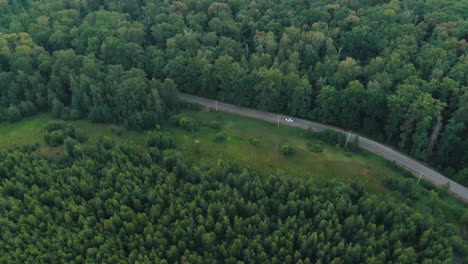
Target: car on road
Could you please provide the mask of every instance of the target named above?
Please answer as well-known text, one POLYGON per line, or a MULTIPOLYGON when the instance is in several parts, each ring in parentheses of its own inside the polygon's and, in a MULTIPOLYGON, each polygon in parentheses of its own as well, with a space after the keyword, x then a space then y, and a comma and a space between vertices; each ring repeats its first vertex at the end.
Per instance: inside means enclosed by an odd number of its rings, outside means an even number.
POLYGON ((295 121, 293 119, 288 117, 289 118, 285 118, 285 121, 289 123, 293 123, 295 121))

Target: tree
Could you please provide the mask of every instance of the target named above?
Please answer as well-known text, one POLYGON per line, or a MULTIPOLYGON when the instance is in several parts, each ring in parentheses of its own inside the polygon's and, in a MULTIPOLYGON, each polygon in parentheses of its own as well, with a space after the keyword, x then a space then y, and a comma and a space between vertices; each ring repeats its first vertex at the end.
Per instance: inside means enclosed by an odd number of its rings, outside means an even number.
POLYGON ((340 99, 339 93, 334 87, 330 86, 324 86, 320 91, 315 101, 314 114, 319 121, 326 123, 332 124, 336 124, 338 120, 339 112, 338 103, 340 99))
POLYGON ((286 76, 284 81, 285 83, 285 89, 287 89, 291 95, 288 104, 289 113, 294 116, 307 117, 310 111, 311 111, 312 89, 308 81, 305 77, 300 78, 297 74, 291 73, 286 76))
POLYGON ((12 105, 7 109, 6 115, 7 113, 7 120, 11 122, 15 122, 21 120, 23 117, 20 111, 16 106, 12 105))
POLYGON ((243 95, 246 88, 242 85, 244 84, 242 80, 246 74, 244 70, 240 66, 232 57, 225 55, 219 57, 215 62, 213 69, 213 73, 216 79, 216 85, 219 92, 219 98, 224 101, 233 102, 240 104, 246 99, 243 95))
POLYGON ((159 84, 159 89, 158 89, 160 96, 168 110, 174 111, 178 108, 179 100, 179 94, 175 84, 173 80, 169 78, 168 78, 164 80, 164 82, 159 84))
POLYGON ((367 95, 362 84, 358 81, 353 81, 349 83, 346 89, 340 92, 342 100, 340 103, 341 107, 339 115, 339 118, 341 126, 354 130, 358 130, 361 126, 361 122, 363 113, 366 106, 366 99, 367 95))
POLYGON ((255 74, 258 80, 254 88, 257 92, 257 96, 258 104, 259 109, 268 111, 279 112, 284 109, 284 106, 286 102, 281 96, 282 86, 284 76, 279 70, 275 69, 270 69, 262 68, 255 74))
POLYGON ((156 89, 151 88, 144 72, 137 69, 133 69, 125 73, 124 78, 117 91, 116 101, 118 118, 128 126, 132 128, 146 128, 153 127, 156 122, 161 118, 163 110, 163 104, 156 89))

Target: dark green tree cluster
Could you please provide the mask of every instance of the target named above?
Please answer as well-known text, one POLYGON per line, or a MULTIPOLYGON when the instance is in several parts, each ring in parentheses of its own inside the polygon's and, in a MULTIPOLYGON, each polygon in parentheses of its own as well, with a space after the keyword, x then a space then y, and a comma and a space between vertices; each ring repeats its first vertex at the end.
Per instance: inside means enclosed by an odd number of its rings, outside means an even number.
POLYGON ((393 199, 383 200, 367 193, 358 185, 347 186, 338 182, 319 186, 303 181, 293 181, 280 176, 266 176, 220 160, 217 166, 200 168, 187 164, 173 147, 170 136, 163 132, 153 131, 148 134, 147 142, 148 148, 119 144, 106 136, 94 144, 73 144, 64 159, 48 159, 33 147, 0 149, 0 263, 59 263, 66 262, 87 263, 91 262, 102 263, 136 262, 143 263, 277 263, 451 263, 453 252, 448 239, 456 234, 455 229, 438 217, 414 209, 393 199))
POLYGON ((120 122, 134 128, 152 127, 153 123, 160 119, 164 108, 174 109, 177 86, 181 91, 220 99, 242 105, 304 117, 362 132, 381 141, 389 143, 423 161, 427 161, 455 179, 467 183, 468 115, 468 22, 466 2, 456 0, 424 1, 417 0, 319 1, 255 1, 245 0, 225 1, 201 0, 164 1, 160 0, 137 1, 123 0, 95 1, 49 1, 20 0, 0 2, 0 119, 13 121, 47 108, 62 118, 88 118, 101 122, 120 122))
POLYGON ((56 147, 66 142, 68 146, 76 144, 76 139, 79 138, 83 142, 82 136, 76 132, 74 127, 62 121, 53 121, 46 124, 45 131, 44 140, 46 144, 52 147, 56 147))

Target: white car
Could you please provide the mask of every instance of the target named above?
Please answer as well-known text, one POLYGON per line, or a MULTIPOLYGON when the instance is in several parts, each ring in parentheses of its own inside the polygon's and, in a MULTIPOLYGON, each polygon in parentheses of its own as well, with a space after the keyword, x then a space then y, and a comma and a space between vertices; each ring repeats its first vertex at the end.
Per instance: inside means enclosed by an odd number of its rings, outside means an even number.
POLYGON ((293 123, 295 121, 291 118, 285 118, 285 121, 289 123, 293 123))

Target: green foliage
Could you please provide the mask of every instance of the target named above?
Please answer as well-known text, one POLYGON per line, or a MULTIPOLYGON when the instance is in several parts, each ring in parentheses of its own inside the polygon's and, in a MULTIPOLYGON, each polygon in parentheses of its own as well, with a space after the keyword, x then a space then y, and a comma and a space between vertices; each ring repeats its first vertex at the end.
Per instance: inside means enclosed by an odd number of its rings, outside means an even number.
POLYGON ((257 137, 250 137, 249 140, 249 144, 256 146, 260 144, 260 139, 257 137))
POLYGON ((73 141, 68 143, 70 145, 66 146, 67 151, 70 150, 69 155, 72 151, 71 145, 76 145, 76 139, 81 142, 85 142, 81 138, 76 132, 74 127, 68 124, 63 121, 50 121, 45 126, 45 132, 44 139, 47 144, 52 147, 56 147, 61 145, 66 142, 66 139, 73 139, 73 141))
POLYGON ((283 155, 287 156, 291 155, 294 151, 294 149, 288 144, 283 144, 280 149, 280 151, 283 155))
POLYGON ((6 112, 7 120, 11 122, 15 122, 21 120, 23 117, 20 111, 17 107, 12 105, 12 106, 9 107, 6 112))
POLYGON ((178 90, 234 103, 319 121, 355 131, 387 143, 450 174, 456 180, 466 183, 468 178, 463 172, 468 161, 467 116, 468 97, 467 56, 465 51, 466 27, 465 1, 452 0, 395 2, 383 1, 359 1, 336 4, 325 1, 284 1, 271 3, 265 0, 251 2, 244 0, 218 2, 211 0, 200 3, 186 0, 161 4, 156 1, 58 1, 23 1, 3 1, 0 7, 0 100, 0 121, 16 122, 27 116, 43 111, 51 111, 54 116, 66 120, 88 118, 94 122, 117 123, 132 129, 149 129, 163 120, 168 112, 173 113, 179 109, 178 90))
MULTIPOLYGON (((287 263, 336 262, 340 259, 355 263, 365 263, 373 261, 400 263, 452 261, 452 247, 458 251, 463 250, 462 242, 456 237, 452 226, 438 220, 426 212, 392 199, 383 199, 367 193, 357 184, 347 185, 335 182, 317 186, 302 180, 292 180, 279 176, 266 175, 240 168, 225 160, 218 160, 216 167, 201 169, 195 166, 189 167, 176 150, 166 150, 159 161, 151 161, 149 149, 119 143, 102 137, 96 144, 75 145, 75 155, 63 161, 43 157, 36 149, 0 149, 0 174, 3 180, 0 185, 0 232, 4 236, 15 232, 15 236, 0 240, 0 262, 39 262, 43 259, 58 259, 62 261, 125 262, 153 260, 159 263, 176 263, 182 258, 193 263, 218 262, 252 262, 287 263)), ((66 146, 71 145, 72 140, 66 139, 66 146)))
POLYGON ((468 228, 468 210, 465 210, 462 215, 461 218, 460 223, 461 221, 461 223, 464 227, 465 229, 468 228))
POLYGON ((175 141, 173 137, 167 132, 153 131, 151 131, 147 133, 146 138, 146 146, 151 147, 157 147, 157 148, 162 150, 172 148, 176 147, 175 146, 175 141))
POLYGON ((52 147, 56 147, 64 143, 65 137, 64 132, 61 130, 57 130, 55 131, 50 132, 52 133, 48 133, 45 135, 45 139, 46 143, 52 147))
POLYGON ((190 132, 193 132, 198 130, 198 126, 195 121, 195 120, 187 118, 188 117, 181 117, 178 121, 178 125, 186 130, 190 132))
POLYGON ((222 143, 226 141, 227 139, 227 135, 223 132, 219 132, 214 136, 213 141, 217 143, 222 143))
POLYGON ((192 119, 188 117, 180 115, 174 115, 170 117, 170 122, 174 125, 182 128, 186 130, 186 131, 193 132, 197 131, 199 129, 198 125, 195 120, 192 119))
POLYGON ((73 156, 74 155, 74 151, 75 147, 78 143, 78 141, 72 138, 68 137, 67 137, 64 142, 64 144, 66 152, 69 156, 73 156))
POLYGON ((312 142, 308 141, 307 144, 308 149, 313 152, 315 153, 319 153, 323 152, 324 147, 322 143, 314 141, 312 142))
POLYGON ((329 144, 333 146, 338 144, 344 146, 346 142, 346 137, 344 133, 338 132, 334 130, 324 130, 326 131, 312 133, 312 137, 320 140, 329 144))
POLYGON ((111 130, 112 133, 118 136, 122 136, 125 131, 125 129, 121 127, 112 127, 111 130))
POLYGON ((211 121, 207 123, 207 126, 215 130, 219 130, 221 128, 221 124, 217 121, 211 121))

